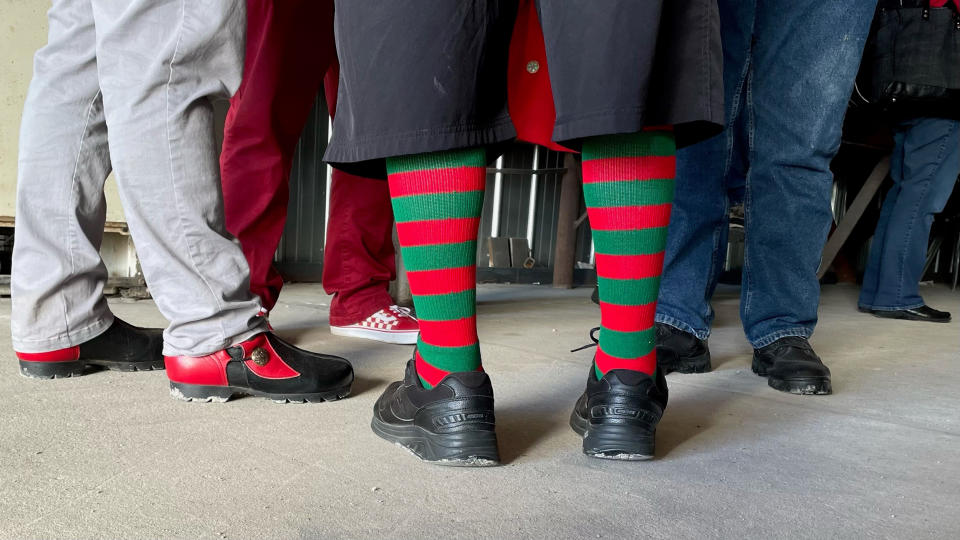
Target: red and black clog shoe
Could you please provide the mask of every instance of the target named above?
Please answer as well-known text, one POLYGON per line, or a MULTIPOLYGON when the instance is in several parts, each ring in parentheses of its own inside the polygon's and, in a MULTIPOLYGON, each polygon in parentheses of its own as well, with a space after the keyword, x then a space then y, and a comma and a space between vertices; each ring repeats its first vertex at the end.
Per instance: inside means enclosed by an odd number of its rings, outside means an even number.
POLYGON ((165 357, 172 396, 186 401, 223 402, 238 394, 259 396, 281 402, 316 402, 336 400, 348 396, 354 377, 350 361, 340 357, 310 352, 298 348, 284 341, 271 332, 264 332, 236 345, 203 357, 175 356, 165 357))
POLYGON ((47 379, 71 377, 83 375, 87 366, 98 366, 120 371, 143 371, 164 369, 164 361, 162 353, 163 342, 162 329, 142 328, 131 325, 115 317, 114 321, 105 332, 79 345, 52 351, 28 353, 16 351, 19 362, 21 374, 25 377, 47 379))

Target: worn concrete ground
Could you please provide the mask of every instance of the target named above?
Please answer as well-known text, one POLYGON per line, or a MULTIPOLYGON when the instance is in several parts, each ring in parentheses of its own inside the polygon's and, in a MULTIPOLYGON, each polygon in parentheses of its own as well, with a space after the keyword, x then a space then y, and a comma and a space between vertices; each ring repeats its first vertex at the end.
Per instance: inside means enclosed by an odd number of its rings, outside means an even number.
MULTIPOLYGON (((566 424, 571 407, 584 384, 591 352, 566 352, 587 342, 587 329, 598 321, 598 309, 588 301, 590 290, 559 291, 537 286, 482 286, 479 313, 484 360, 497 390, 498 428, 505 465, 494 469, 454 469, 420 464, 405 452, 378 439, 368 428, 372 403, 388 381, 398 378, 411 348, 332 337, 325 326, 328 299, 316 285, 290 285, 271 319, 279 333, 306 347, 352 358, 358 375, 352 397, 333 404, 282 405, 252 397, 221 404, 184 403, 169 398, 165 374, 97 372, 78 379, 39 381, 20 378, 8 338, 10 299, 0 300, 0 473, 0 538, 748 538, 959 538, 960 534, 960 326, 881 320, 855 311, 856 288, 835 286, 825 288, 820 327, 813 343, 833 371, 835 396, 781 395, 749 371, 750 352, 738 324, 736 290, 722 290, 716 303, 720 315, 711 345, 717 371, 702 375, 669 375, 671 401, 658 433, 656 461, 631 463, 591 460, 580 454, 580 441, 566 424)), ((151 301, 111 303, 117 314, 140 326, 164 324, 151 301)), ((960 293, 930 286, 922 291, 931 305, 960 312, 960 293)))

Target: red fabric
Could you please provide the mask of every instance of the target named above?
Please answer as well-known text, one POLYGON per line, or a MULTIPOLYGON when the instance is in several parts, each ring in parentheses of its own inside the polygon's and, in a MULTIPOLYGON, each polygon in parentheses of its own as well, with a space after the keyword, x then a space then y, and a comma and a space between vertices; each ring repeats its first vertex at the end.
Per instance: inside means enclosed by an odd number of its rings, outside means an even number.
POLYGON ((630 359, 623 359, 611 356, 604 352, 602 348, 598 348, 595 358, 595 363, 597 367, 602 373, 606 373, 611 370, 616 369, 625 369, 643 372, 651 375, 655 373, 656 365, 656 349, 641 357, 630 359))
POLYGON ((408 271, 407 275, 412 289, 417 290, 419 295, 442 295, 469 290, 476 286, 476 279, 475 264, 465 267, 415 271, 408 271))
MULTIPOLYGON (((674 177, 676 167, 676 156, 645 156, 635 157, 622 157, 608 158, 601 160, 588 160, 583 162, 582 167, 584 183, 590 183, 598 181, 611 181, 615 179, 621 179, 626 181, 641 180, 654 180, 674 177)), ((646 128, 650 130, 654 128, 646 128)))
POLYGON ((595 254, 598 277, 613 279, 628 279, 633 280, 660 276, 664 262, 664 251, 653 254, 631 255, 617 255, 597 253, 595 254), (599 273, 602 268, 603 273, 599 273))
POLYGON ((330 216, 328 222, 322 281, 326 293, 335 295, 330 305, 330 324, 340 326, 356 323, 393 303, 388 291, 390 281, 396 277, 395 256, 393 241, 393 215, 387 181, 358 177, 334 169, 330 197, 330 216))
MULTIPOLYGON (((260 297, 265 308, 273 309, 284 281, 271 264, 286 222, 289 191, 288 181, 294 150, 320 87, 325 81, 328 109, 334 111, 338 73, 333 36, 333 2, 329 0, 247 0, 248 23, 244 80, 231 102, 225 129, 221 166, 227 229, 239 239, 251 271, 251 291, 260 297)), ((331 307, 332 324, 353 324, 392 303, 387 290, 394 268, 392 239, 387 242, 393 222, 386 182, 357 178, 335 170, 333 176, 329 225, 323 277, 325 291, 336 295, 331 307)))
MULTIPOLYGON (((430 344, 440 347, 465 347, 478 343, 476 315, 466 318, 440 321, 433 321, 419 320, 420 332, 426 332, 430 337, 430 344)), ((437 369, 443 373, 447 373, 437 369)))
POLYGON ((33 362, 54 362, 75 361, 79 359, 79 346, 76 346, 52 351, 34 353, 14 352, 19 360, 33 362))
MULTIPOLYGON (((933 7, 942 7, 946 6, 949 0, 931 0, 930 4, 932 8, 933 7)), ((954 4, 960 9, 960 0, 954 0, 954 4)))
POLYGON ((556 116, 555 108, 548 72, 544 39, 534 0, 521 0, 510 46, 508 66, 508 108, 519 139, 544 146, 557 151, 568 151, 570 150, 553 142, 552 137, 556 116), (534 61, 538 67, 534 73, 530 73, 527 66, 534 61))
POLYGON ((600 301, 601 313, 601 324, 603 328, 620 332, 639 332, 649 328, 649 323, 655 316, 657 304, 653 303, 641 305, 621 305, 600 301))
POLYGON ((660 205, 646 205, 607 207, 598 207, 588 208, 588 214, 592 230, 607 230, 644 229, 664 227, 669 226, 672 204, 668 203, 660 205))

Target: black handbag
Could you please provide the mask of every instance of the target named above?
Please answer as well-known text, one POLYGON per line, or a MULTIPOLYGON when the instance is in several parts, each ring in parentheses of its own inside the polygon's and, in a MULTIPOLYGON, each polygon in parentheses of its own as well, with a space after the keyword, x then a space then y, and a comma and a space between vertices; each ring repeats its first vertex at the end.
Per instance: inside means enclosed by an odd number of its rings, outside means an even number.
POLYGON ((881 0, 872 30, 868 52, 871 71, 868 92, 871 100, 899 118, 906 118, 930 116, 960 119, 960 13, 951 0, 943 8, 930 8, 930 0, 881 0))

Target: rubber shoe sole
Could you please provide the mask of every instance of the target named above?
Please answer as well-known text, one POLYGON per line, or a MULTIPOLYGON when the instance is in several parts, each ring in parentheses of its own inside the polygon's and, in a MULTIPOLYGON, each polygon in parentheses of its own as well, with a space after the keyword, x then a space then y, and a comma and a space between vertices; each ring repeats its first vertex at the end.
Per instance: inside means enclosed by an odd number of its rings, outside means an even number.
POLYGON ((580 416, 575 409, 570 415, 570 427, 583 438, 583 453, 594 458, 624 461, 644 461, 653 459, 655 452, 655 435, 637 436, 634 430, 618 425, 603 425, 590 427, 588 419, 580 416))
POLYGON ((419 334, 419 331, 400 332, 389 332, 361 327, 345 327, 331 326, 330 330, 333 335, 365 339, 393 344, 410 345, 416 345, 419 334))
POLYGON ((496 466, 500 464, 500 459, 496 435, 494 431, 472 431, 459 433, 439 434, 431 433, 419 426, 414 425, 396 426, 385 423, 374 417, 371 422, 372 431, 380 437, 405 449, 421 460, 438 465, 464 467, 481 467, 496 466))
POLYGON ((811 377, 803 377, 781 378, 769 376, 765 367, 754 358, 752 365, 752 371, 759 376, 767 378, 768 386, 782 392, 800 395, 828 395, 832 394, 832 386, 830 378, 821 376, 811 377))
POLYGON ((277 403, 316 403, 339 400, 350 395, 351 385, 332 390, 317 393, 295 394, 278 394, 262 392, 248 388, 224 386, 210 386, 186 384, 170 382, 170 395, 179 400, 190 402, 207 402, 224 403, 236 396, 243 395, 266 398, 277 403))
POLYGON ((77 377, 85 374, 85 367, 90 366, 98 366, 114 371, 128 372, 162 370, 164 369, 164 362, 162 358, 154 361, 137 362, 106 360, 83 360, 56 362, 43 362, 19 361, 21 375, 28 378, 45 379, 51 379, 77 377))

